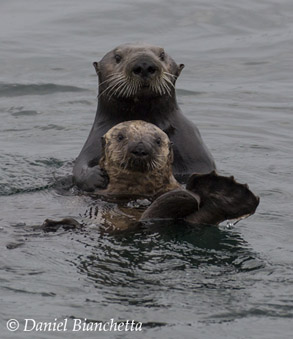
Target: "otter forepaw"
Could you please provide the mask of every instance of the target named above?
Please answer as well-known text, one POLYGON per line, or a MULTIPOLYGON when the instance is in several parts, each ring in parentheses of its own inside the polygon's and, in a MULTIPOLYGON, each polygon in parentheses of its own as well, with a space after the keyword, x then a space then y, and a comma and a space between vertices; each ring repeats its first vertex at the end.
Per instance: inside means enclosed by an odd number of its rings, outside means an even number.
POLYGON ((103 189, 107 187, 109 180, 107 173, 97 165, 92 167, 87 167, 82 171, 82 175, 78 178, 75 178, 76 183, 79 187, 80 188, 85 191, 92 192, 96 190, 97 189, 103 189))

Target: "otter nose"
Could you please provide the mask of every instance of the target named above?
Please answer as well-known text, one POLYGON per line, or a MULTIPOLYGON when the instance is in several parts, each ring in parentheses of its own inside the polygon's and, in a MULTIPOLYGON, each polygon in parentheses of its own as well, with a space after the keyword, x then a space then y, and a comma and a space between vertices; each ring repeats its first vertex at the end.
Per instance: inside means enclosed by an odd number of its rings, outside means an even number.
POLYGON ((140 142, 135 144, 130 145, 130 150, 129 148, 130 153, 138 157, 143 157, 149 155, 149 151, 144 143, 140 142))
POLYGON ((144 78, 153 76, 157 73, 158 69, 158 65, 157 67, 152 61, 146 60, 141 60, 137 62, 136 62, 132 69, 133 74, 137 75, 144 78))

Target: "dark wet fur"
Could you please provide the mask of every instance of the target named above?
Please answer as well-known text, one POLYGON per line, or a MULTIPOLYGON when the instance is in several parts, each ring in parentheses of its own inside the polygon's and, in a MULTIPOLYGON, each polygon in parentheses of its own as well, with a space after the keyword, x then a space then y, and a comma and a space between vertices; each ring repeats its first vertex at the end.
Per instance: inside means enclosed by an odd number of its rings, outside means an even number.
POLYGON ((210 173, 202 175, 197 174, 193 174, 189 179, 186 186, 186 191, 175 190, 164 194, 157 199, 143 214, 141 218, 143 220, 161 218, 180 218, 192 224, 204 224, 217 225, 226 220, 240 219, 252 215, 255 211, 259 203, 259 198, 251 192, 246 184, 237 183, 233 177, 226 177, 217 175, 214 171, 210 173))

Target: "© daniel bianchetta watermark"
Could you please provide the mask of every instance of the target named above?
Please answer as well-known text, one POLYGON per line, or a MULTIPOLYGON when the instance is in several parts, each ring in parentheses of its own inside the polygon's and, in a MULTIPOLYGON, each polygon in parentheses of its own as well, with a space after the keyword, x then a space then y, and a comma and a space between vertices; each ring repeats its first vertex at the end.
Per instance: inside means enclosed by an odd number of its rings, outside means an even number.
POLYGON ((104 332, 138 332, 142 331, 142 323, 134 320, 116 321, 112 318, 105 322, 99 321, 89 320, 85 318, 70 318, 58 319, 56 318, 52 321, 39 321, 30 318, 26 318, 20 321, 15 319, 11 319, 7 321, 6 326, 9 331, 36 332, 104 332))

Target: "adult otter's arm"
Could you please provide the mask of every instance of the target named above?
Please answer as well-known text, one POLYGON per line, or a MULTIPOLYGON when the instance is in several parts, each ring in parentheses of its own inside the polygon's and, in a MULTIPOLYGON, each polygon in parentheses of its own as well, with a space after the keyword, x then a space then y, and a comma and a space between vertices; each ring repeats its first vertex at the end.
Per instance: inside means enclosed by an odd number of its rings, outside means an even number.
MULTIPOLYGON (((180 180, 180 176, 184 176, 188 175, 188 177, 193 173, 209 173, 217 168, 212 156, 205 144, 196 125, 186 118, 178 108, 178 110, 171 123, 174 128, 166 132, 173 143, 174 156, 173 171, 174 175, 180 180)), ((182 181, 186 182, 186 179, 182 181)))
POLYGON ((97 188, 105 188, 108 183, 108 177, 106 173, 100 168, 98 164, 101 156, 101 138, 106 131, 107 131, 108 127, 102 125, 97 127, 98 125, 94 124, 86 142, 75 162, 73 170, 73 175, 74 181, 80 189, 87 191, 93 191, 97 188))

